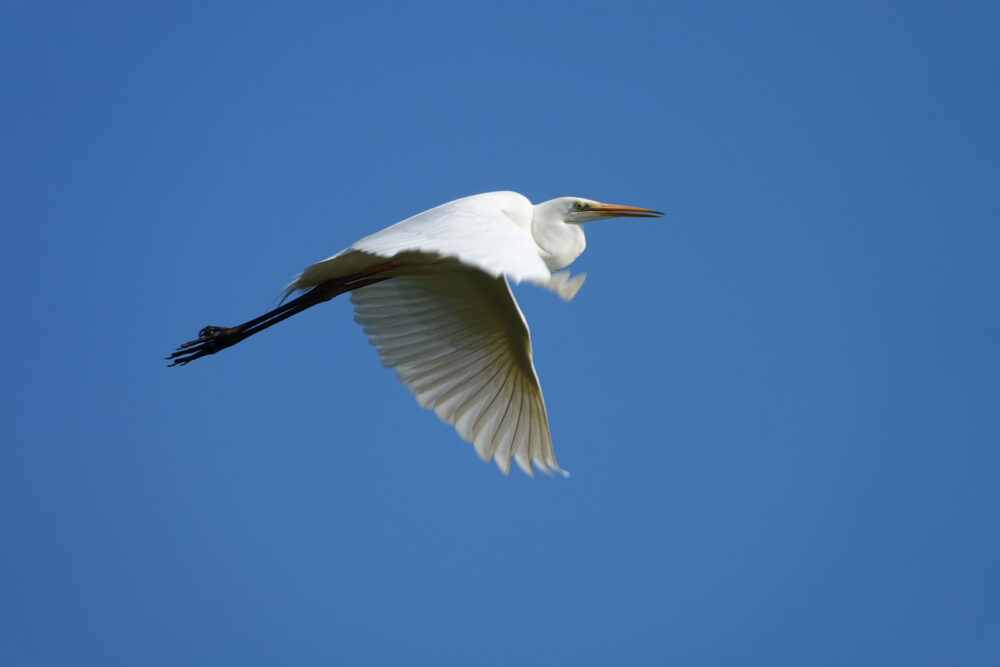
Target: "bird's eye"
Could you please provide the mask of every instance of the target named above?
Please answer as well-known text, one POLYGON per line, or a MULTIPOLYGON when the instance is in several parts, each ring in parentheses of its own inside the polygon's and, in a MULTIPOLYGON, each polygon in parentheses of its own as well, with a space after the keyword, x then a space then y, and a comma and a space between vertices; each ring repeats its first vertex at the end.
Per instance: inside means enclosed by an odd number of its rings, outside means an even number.
POLYGON ((582 202, 577 201, 574 205, 574 207, 577 211, 581 211, 585 209, 585 204, 582 202))

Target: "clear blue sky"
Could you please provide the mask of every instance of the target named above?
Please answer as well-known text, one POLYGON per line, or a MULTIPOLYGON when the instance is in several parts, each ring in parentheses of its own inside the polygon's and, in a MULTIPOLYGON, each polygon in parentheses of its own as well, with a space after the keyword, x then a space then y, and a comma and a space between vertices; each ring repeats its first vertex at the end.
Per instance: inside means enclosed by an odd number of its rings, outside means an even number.
POLYGON ((5 285, 0 466, 0 662, 4 665, 1000 665, 1000 318, 999 11, 994 3, 541 3, 514 3, 5 3, 0 12, 0 263, 5 285), (496 189, 516 189, 536 201, 571 195, 665 210, 664 220, 594 223, 578 268, 589 280, 572 304, 525 285, 516 291, 531 326, 558 457, 571 479, 502 475, 415 401, 369 347, 345 300, 314 309, 230 351, 179 369, 161 359, 205 324, 231 325, 263 312, 297 270, 390 223, 455 197, 496 189))

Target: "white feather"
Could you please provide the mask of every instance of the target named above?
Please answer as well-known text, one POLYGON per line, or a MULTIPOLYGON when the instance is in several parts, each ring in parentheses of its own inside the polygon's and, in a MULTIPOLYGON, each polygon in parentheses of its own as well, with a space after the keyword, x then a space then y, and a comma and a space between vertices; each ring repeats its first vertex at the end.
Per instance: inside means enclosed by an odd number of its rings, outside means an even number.
POLYGON ((513 459, 529 475, 532 463, 541 471, 559 470, 553 451, 542 394, 532 361, 528 327, 505 280, 453 261, 441 263, 435 272, 426 271, 413 275, 402 275, 352 291, 356 320, 363 326, 386 366, 395 366, 399 379, 408 386, 422 406, 433 409, 442 420, 455 426, 461 437, 473 443, 478 454, 485 460, 493 459, 506 474, 513 459))

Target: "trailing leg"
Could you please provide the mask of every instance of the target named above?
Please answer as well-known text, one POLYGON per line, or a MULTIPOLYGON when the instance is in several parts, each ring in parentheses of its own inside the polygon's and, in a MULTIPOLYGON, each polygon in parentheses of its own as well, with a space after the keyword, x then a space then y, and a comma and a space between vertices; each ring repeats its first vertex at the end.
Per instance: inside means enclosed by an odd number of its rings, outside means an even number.
POLYGON ((300 296, 256 318, 233 327, 206 326, 200 331, 197 339, 181 344, 167 359, 170 366, 184 365, 196 359, 216 353, 313 306, 330 300, 346 292, 388 279, 391 276, 379 275, 393 266, 388 264, 378 266, 367 272, 344 278, 331 279, 316 286, 300 296))

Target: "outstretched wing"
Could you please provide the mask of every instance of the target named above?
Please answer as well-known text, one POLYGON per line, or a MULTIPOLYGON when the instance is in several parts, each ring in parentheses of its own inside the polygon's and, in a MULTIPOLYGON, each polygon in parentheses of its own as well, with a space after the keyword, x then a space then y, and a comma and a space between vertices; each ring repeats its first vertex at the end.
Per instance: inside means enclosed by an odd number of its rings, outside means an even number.
POLYGON ((529 329, 505 279, 451 261, 416 274, 403 275, 352 291, 351 299, 355 306, 355 317, 377 348, 384 366, 395 367, 400 380, 407 385, 422 407, 433 409, 442 420, 455 426, 460 436, 474 444, 476 452, 486 461, 492 460, 507 474, 512 458, 526 474, 532 474, 531 462, 542 471, 560 470, 554 456, 543 397, 532 362, 529 329))

